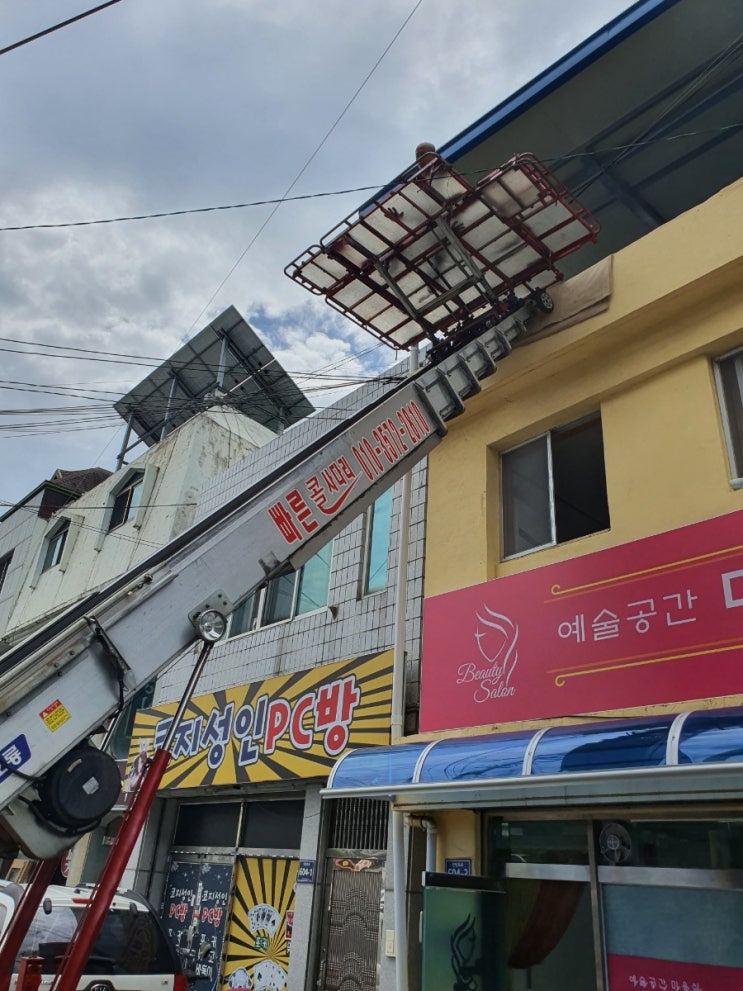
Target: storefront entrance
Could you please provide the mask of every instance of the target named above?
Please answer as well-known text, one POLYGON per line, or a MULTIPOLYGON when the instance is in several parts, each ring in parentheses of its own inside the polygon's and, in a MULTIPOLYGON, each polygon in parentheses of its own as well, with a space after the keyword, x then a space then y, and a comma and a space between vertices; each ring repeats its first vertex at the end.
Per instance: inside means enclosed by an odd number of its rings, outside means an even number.
POLYGON ((429 873, 424 893, 423 984, 425 991, 659 991, 738 991, 743 985, 743 945, 739 939, 743 918, 743 820, 662 820, 618 818, 595 820, 508 820, 484 817, 485 869, 482 877, 459 878, 429 873))
POLYGON ((329 858, 326 867, 326 889, 328 893, 328 908, 324 926, 318 987, 324 991, 375 991, 378 986, 378 963, 380 932, 382 919, 385 860, 378 856, 354 855, 349 857, 329 858))
POLYGON ((233 989, 256 989, 269 988, 281 991, 286 987, 293 930, 294 912, 294 893, 298 864, 296 859, 239 856, 236 864, 235 891, 226 939, 223 972, 223 986, 233 989))

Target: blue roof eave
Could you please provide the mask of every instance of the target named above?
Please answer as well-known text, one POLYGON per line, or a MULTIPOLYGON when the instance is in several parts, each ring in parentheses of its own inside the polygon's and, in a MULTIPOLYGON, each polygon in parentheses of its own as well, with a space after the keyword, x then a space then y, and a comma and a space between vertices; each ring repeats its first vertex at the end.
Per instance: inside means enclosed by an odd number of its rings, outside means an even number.
POLYGON ((587 39, 468 127, 438 149, 438 153, 448 161, 455 161, 477 146, 509 122, 523 113, 609 51, 627 37, 668 9, 676 5, 680 0, 641 0, 610 21, 587 39))

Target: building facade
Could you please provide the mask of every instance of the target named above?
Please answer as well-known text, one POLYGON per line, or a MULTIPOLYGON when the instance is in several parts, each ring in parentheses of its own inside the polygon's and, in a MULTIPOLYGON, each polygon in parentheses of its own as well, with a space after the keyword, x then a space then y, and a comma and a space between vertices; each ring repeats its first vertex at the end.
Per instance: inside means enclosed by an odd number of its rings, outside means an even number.
POLYGON ((710 10, 682 0, 676 3, 639 3, 441 150, 463 170, 504 160, 516 146, 550 159, 569 188, 594 210, 603 228, 595 246, 576 256, 571 278, 555 292, 555 314, 536 323, 429 457, 419 734, 384 751, 354 751, 338 761, 324 797, 387 799, 410 825, 408 984, 434 991, 455 987, 542 991, 735 988, 743 981, 743 962, 736 935, 743 904, 739 835, 743 826, 743 688, 740 626, 743 518, 740 472, 743 241, 735 221, 743 206, 737 117, 743 85, 728 42, 741 34, 740 11, 725 38, 710 10), (673 55, 659 67, 650 54, 664 44, 673 55), (668 141, 690 140, 685 153, 669 155, 668 141), (566 126, 557 145, 556 121, 566 126))
MULTIPOLYGON (((412 471, 409 540, 405 545, 406 607, 397 610, 402 482, 387 491, 296 572, 274 579, 236 605, 225 640, 216 645, 184 720, 139 859, 137 886, 160 904, 173 939, 196 970, 200 987, 250 987, 304 988, 306 981, 333 988, 352 978, 371 990, 395 961, 383 954, 382 930, 391 928, 391 873, 388 858, 388 803, 351 800, 324 808, 319 795, 338 756, 354 746, 389 745, 395 644, 402 639, 409 729, 417 714, 426 468, 423 463, 412 471)), ((397 368, 395 374, 362 387, 338 403, 302 421, 212 480, 198 508, 201 516, 278 467, 351 414, 393 387, 405 370, 397 368)), ((137 714, 132 735, 131 767, 163 737, 188 678, 192 657, 182 658, 159 678, 153 704, 137 714)))

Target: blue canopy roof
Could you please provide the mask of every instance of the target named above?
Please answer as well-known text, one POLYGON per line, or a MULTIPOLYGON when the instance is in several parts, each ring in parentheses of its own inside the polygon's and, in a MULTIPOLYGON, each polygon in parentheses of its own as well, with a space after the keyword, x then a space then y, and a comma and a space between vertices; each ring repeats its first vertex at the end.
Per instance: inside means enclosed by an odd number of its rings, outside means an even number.
MULTIPOLYGON (((544 785, 559 782, 563 791, 570 781, 604 781, 603 791, 614 793, 616 789, 606 788, 614 775, 629 776, 655 771, 678 772, 691 767, 695 773, 684 775, 695 783, 691 787, 699 788, 699 770, 710 765, 743 764, 743 707, 636 719, 610 719, 578 725, 469 737, 446 738, 427 743, 420 741, 351 751, 336 762, 324 793, 328 798, 344 795, 387 797, 401 804, 434 801, 438 804, 458 804, 466 796, 476 793, 480 805, 495 793, 515 795, 545 795, 544 785)), ((743 795, 743 777, 737 767, 735 776, 743 795)), ((648 795, 658 794, 651 785, 648 795)), ((597 795, 603 790, 593 787, 597 795)))

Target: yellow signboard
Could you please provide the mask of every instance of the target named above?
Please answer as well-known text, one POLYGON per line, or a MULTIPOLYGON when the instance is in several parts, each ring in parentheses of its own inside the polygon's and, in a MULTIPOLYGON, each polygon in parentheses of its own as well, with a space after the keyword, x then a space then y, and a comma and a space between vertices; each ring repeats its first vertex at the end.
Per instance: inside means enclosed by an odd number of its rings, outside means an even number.
MULTIPOLYGON (((389 744, 392 684, 392 650, 378 655, 354 658, 253 683, 194 697, 186 710, 171 747, 171 760, 160 787, 173 789, 326 777, 338 757, 350 747, 389 744)), ((128 778, 134 778, 146 755, 163 745, 178 704, 174 702, 138 711, 133 728, 128 778)))

